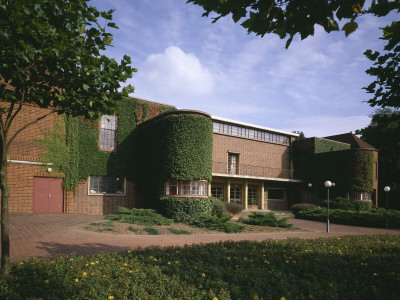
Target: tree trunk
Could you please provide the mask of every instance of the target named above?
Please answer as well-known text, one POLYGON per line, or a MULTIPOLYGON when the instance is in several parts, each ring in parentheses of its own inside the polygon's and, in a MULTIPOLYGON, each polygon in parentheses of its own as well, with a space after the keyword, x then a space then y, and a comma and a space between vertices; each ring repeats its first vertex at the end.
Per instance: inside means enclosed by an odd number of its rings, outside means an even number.
POLYGON ((1 201, 1 275, 8 275, 10 268, 10 255, 9 232, 9 213, 8 208, 9 192, 7 182, 7 145, 4 139, 3 139, 1 147, 0 160, 1 158, 0 173, 0 179, 1 201))

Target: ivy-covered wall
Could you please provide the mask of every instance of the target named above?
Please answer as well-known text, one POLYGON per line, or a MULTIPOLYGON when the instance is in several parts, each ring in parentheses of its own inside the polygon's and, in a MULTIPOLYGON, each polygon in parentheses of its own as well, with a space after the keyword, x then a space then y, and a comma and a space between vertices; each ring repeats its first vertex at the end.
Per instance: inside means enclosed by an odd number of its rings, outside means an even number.
POLYGON ((310 177, 305 179, 308 182, 312 182, 315 187, 323 187, 324 182, 328 180, 335 182, 336 186, 332 190, 336 196, 345 196, 346 192, 373 192, 373 151, 362 149, 352 149, 350 150, 346 150, 331 152, 327 152, 314 155, 314 157, 308 158, 308 165, 310 177))
POLYGON ((135 160, 134 168, 138 170, 135 181, 146 199, 146 204, 153 207, 158 205, 154 202, 159 200, 163 192, 164 183, 170 179, 181 180, 206 180, 210 181, 212 177, 212 122, 210 116, 204 113, 192 111, 177 111, 175 112, 168 112, 157 117, 142 124, 135 130, 134 135, 135 143, 140 146, 136 147, 133 156, 135 160))
POLYGON ((79 180, 87 179, 90 175, 114 176, 125 177, 129 180, 134 180, 137 170, 133 168, 134 158, 132 154, 136 146, 134 138, 134 131, 138 123, 145 121, 149 117, 153 117, 165 111, 174 110, 174 107, 151 102, 147 102, 133 98, 127 98, 120 103, 120 107, 116 114, 118 116, 117 147, 117 152, 105 152, 99 150, 99 121, 93 122, 80 118, 65 116, 65 124, 56 130, 45 135, 45 139, 41 141, 43 146, 47 150, 42 157, 43 161, 53 163, 54 169, 65 174, 64 187, 67 190, 74 190, 77 186, 79 180))

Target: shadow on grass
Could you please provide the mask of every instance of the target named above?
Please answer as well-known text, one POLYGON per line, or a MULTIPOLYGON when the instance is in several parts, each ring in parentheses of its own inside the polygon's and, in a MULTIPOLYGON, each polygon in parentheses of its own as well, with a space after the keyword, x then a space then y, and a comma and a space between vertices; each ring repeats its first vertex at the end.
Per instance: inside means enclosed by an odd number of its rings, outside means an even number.
POLYGON ((77 255, 90 255, 99 253, 110 252, 121 252, 126 251, 131 249, 127 246, 116 246, 108 244, 100 243, 90 243, 72 244, 68 244, 49 242, 39 242, 40 246, 36 248, 44 250, 49 254, 45 256, 36 256, 39 258, 53 257, 55 256, 69 254, 74 253, 77 255))

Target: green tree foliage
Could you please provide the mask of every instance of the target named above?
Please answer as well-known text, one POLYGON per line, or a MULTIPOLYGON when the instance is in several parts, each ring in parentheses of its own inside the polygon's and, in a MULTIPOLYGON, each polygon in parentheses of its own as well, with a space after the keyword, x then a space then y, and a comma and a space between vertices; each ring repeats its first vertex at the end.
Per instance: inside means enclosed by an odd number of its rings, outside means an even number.
POLYGON ((7 184, 7 155, 10 144, 21 131, 52 113, 62 113, 73 116, 83 116, 93 119, 104 113, 113 113, 122 97, 133 90, 130 86, 123 89, 123 93, 117 92, 123 82, 130 78, 135 70, 130 66, 131 62, 129 56, 124 56, 120 63, 100 53, 111 45, 112 35, 105 29, 118 27, 112 21, 112 11, 100 12, 94 7, 88 5, 88 0, 0 0, 0 97, 1 101, 0 118, 0 156, 1 160, 0 173, 1 200, 2 274, 8 273, 9 265, 8 204, 9 192, 7 184), (13 135, 9 137, 9 131, 15 118, 25 104, 33 104, 43 108, 50 107, 51 111, 13 131, 13 135))
MULTIPOLYGON (((217 15, 213 18, 213 22, 230 14, 235 22, 239 22, 249 33, 253 32, 257 35, 263 36, 270 33, 275 33, 282 39, 286 39, 286 48, 288 48, 295 35, 299 34, 302 40, 314 34, 316 24, 322 26, 327 33, 339 30, 339 22, 343 20, 347 21, 341 28, 345 33, 346 37, 358 28, 357 18, 366 14, 370 14, 379 17, 387 16, 390 12, 400 12, 400 0, 372 0, 368 8, 364 6, 366 0, 189 0, 187 2, 202 6, 205 11, 204 16, 209 16, 211 12, 217 15)), ((376 105, 383 106, 400 107, 400 81, 399 77, 400 23, 396 21, 383 29, 383 39, 388 41, 383 54, 369 50, 364 53, 375 65, 366 71, 370 75, 378 78, 365 89, 370 93, 374 93, 374 97, 368 101, 372 107, 376 105)))
MULTIPOLYGON (((378 166, 379 182, 379 198, 381 201, 385 199, 383 188, 387 185, 391 187, 390 195, 393 200, 389 202, 392 205, 398 205, 395 207, 400 207, 400 123, 400 111, 387 108, 376 110, 372 116, 371 124, 355 133, 361 134, 362 139, 375 146, 379 151, 379 162, 378 166)), ((380 202, 380 206, 385 203, 380 202)))

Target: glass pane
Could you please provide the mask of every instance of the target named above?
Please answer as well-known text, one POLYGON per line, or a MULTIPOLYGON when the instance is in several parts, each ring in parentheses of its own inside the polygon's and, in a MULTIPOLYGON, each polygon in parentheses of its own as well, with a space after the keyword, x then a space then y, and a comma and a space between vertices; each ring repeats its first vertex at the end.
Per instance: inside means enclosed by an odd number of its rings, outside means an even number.
POLYGON ((284 200, 284 189, 268 189, 268 199, 283 200, 284 200))

